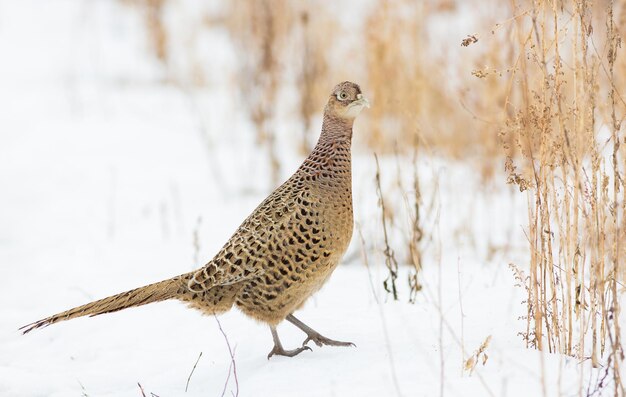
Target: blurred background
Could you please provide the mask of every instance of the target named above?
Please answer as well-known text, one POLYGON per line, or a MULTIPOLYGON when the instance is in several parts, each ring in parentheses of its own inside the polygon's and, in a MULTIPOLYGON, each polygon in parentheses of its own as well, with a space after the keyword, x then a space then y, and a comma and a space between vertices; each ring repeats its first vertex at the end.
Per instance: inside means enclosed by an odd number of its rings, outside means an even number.
MULTIPOLYGON (((367 266, 366 292, 375 300, 432 303, 432 312, 463 330, 463 305, 476 308, 476 323, 498 328, 498 318, 507 317, 507 330, 493 331, 495 348, 521 345, 590 362, 591 367, 576 373, 578 395, 589 385, 603 385, 601 367, 612 374, 612 390, 623 392, 620 311, 624 288, 626 165, 623 119, 626 112, 626 62, 622 45, 626 29, 626 0, 524 0, 364 0, 360 1, 230 0, 112 0, 0 1, 0 224, 0 255, 6 298, 25 294, 13 280, 29 280, 40 286, 53 279, 60 289, 45 290, 50 310, 191 270, 210 258, 255 205, 294 171, 318 139, 323 108, 332 87, 343 80, 358 82, 372 105, 356 121, 353 143, 356 232, 344 263, 367 266), (443 285, 460 289, 458 297, 441 297, 443 285), (496 295, 502 306, 491 308, 496 295)), ((11 327, 41 313, 36 301, 23 298, 18 306, 6 309, 11 327)), ((467 338, 474 348, 488 341, 483 330, 467 338)), ((461 336, 460 363, 471 359, 461 336)))
POLYGON ((489 161, 502 154, 497 138, 507 91, 499 76, 514 64, 515 50, 510 42, 514 23, 497 24, 524 10, 512 3, 494 1, 480 3, 434 0, 421 2, 405 1, 313 2, 287 1, 220 1, 127 0, 121 1, 36 3, 36 12, 51 13, 49 20, 38 23, 10 1, 3 5, 3 30, 13 36, 4 38, 6 44, 21 47, 13 56, 6 52, 1 67, 10 84, 16 84, 18 70, 28 84, 53 76, 64 89, 60 92, 63 101, 69 101, 76 116, 84 114, 86 108, 99 106, 103 111, 112 106, 111 92, 137 90, 142 87, 169 91, 184 100, 208 144, 226 134, 210 123, 216 112, 228 111, 233 122, 248 128, 232 128, 227 135, 249 134, 269 158, 271 184, 278 182, 280 170, 279 152, 302 156, 316 143, 322 109, 331 88, 339 81, 352 80, 361 84, 375 106, 363 116, 355 142, 357 150, 384 153, 425 147, 431 154, 478 159, 486 178, 494 172, 489 161), (489 67, 482 80, 471 73, 489 67), (34 44, 46 42, 45 54, 34 44), (36 70, 34 64, 47 63, 43 71, 36 70), (10 27, 19 23, 19 37, 10 27), (219 105, 211 102, 219 94, 219 105))

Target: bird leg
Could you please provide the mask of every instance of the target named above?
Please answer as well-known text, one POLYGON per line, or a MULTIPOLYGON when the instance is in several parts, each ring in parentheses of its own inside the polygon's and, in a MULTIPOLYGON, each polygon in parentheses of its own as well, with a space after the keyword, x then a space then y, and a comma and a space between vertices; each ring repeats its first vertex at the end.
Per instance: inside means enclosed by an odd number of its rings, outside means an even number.
POLYGON ((310 341, 312 341, 318 346, 328 345, 333 346, 352 346, 356 347, 355 343, 349 342, 344 342, 333 340, 329 338, 325 337, 305 324, 299 320, 291 314, 285 318, 290 322, 307 334, 307 337, 303 343, 303 347, 310 341))
POLYGON ((293 357, 306 350, 311 350, 311 348, 307 346, 303 346, 299 348, 291 350, 285 350, 282 345, 278 336, 275 326, 270 326, 271 331, 274 343, 274 347, 273 348, 268 355, 268 360, 274 355, 284 356, 289 357, 293 357))

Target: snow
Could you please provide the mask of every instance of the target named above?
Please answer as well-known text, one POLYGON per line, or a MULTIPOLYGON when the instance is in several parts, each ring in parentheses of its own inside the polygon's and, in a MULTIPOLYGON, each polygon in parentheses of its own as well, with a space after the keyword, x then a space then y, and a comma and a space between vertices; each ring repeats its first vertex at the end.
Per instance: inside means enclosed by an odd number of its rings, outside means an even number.
MULTIPOLYGON (((381 287, 386 276, 380 236, 380 217, 374 183, 375 165, 369 150, 356 146, 354 161, 355 216, 366 241, 369 270, 365 267, 357 232, 345 260, 326 285, 296 316, 324 335, 356 343, 354 348, 317 347, 294 358, 266 357, 272 346, 269 329, 234 310, 217 318, 234 352, 237 382, 231 372, 231 357, 216 318, 203 316, 176 302, 165 302, 102 316, 62 323, 22 336, 18 327, 70 307, 186 272, 208 260, 269 190, 267 160, 255 147, 254 134, 227 81, 216 81, 208 89, 190 94, 175 86, 159 83, 161 71, 144 54, 138 18, 118 3, 75 1, 6 1, 0 2, 0 184, 0 396, 141 396, 141 390, 161 396, 241 395, 246 396, 388 396, 485 396, 574 395, 599 373, 569 357, 527 350, 519 333, 525 331, 524 291, 517 287, 507 264, 513 262, 523 268, 527 255, 523 228, 526 218, 526 197, 500 185, 486 186, 469 165, 435 157, 419 159, 424 200, 433 208, 425 217, 424 269, 419 278, 424 287, 414 304, 408 303, 407 266, 403 266, 398 281, 401 297, 396 303, 381 287), (487 360, 470 374, 462 364, 491 334, 487 360), (185 393, 186 381, 200 353, 200 358, 185 393), (194 248, 194 234, 198 235, 199 249, 194 248)), ((413 175, 410 159, 381 158, 385 198, 400 214, 405 200, 392 188, 399 164, 404 179, 413 175)), ((288 322, 278 327, 285 348, 298 347, 306 336, 288 322)), ((392 226, 392 242, 402 263, 406 255, 403 219, 392 226)), ((291 173, 301 159, 293 149, 284 152, 283 175, 291 173)), ((234 62, 228 48, 217 51, 225 65, 234 62)), ((222 31, 211 42, 225 46, 222 31)), ((298 128, 288 120, 280 129, 298 128)))

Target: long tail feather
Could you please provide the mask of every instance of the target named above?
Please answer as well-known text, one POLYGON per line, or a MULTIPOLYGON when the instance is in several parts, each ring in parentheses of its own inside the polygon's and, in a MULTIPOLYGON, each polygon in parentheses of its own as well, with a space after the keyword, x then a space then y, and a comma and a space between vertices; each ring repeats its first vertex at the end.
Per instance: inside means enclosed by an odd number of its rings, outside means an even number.
POLYGON ((86 304, 54 315, 21 327, 20 330, 25 334, 35 329, 45 327, 58 322, 84 316, 94 316, 117 311, 146 304, 170 299, 175 297, 179 291, 186 286, 186 275, 176 277, 115 295, 86 304))

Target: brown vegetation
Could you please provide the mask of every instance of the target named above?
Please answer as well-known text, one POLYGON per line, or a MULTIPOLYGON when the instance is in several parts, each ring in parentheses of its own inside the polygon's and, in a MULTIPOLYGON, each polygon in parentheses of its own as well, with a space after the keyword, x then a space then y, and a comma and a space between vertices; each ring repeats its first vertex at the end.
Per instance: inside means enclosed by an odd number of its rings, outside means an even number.
POLYGON ((623 354, 619 321, 620 299, 624 276, 623 256, 624 244, 623 220, 625 200, 622 175, 626 158, 621 147, 621 123, 625 109, 615 72, 620 40, 616 27, 613 2, 593 5, 585 2, 558 3, 539 1, 529 5, 528 11, 511 23, 518 56, 510 77, 511 84, 506 104, 508 116, 502 132, 510 183, 517 183, 521 190, 529 189, 529 214, 528 237, 531 257, 527 282, 528 327, 527 344, 542 350, 567 354, 583 359, 590 357, 594 367, 604 365, 614 373, 616 393, 624 393, 624 387, 619 375, 623 354))

